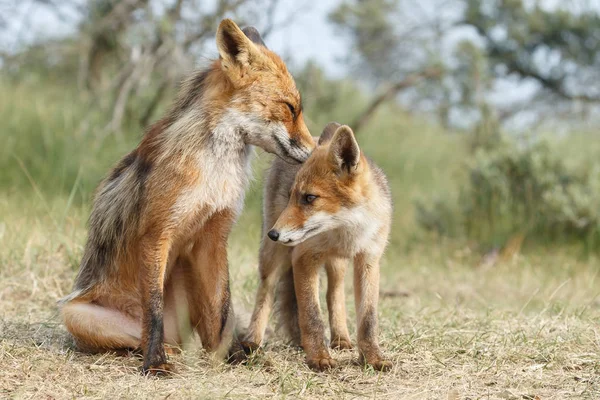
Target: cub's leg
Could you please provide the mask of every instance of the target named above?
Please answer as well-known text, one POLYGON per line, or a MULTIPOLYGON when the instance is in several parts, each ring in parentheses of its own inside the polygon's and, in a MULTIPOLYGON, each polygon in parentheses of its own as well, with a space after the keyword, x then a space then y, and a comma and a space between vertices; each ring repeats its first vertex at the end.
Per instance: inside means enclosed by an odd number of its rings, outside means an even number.
POLYGON ((267 327, 269 316, 272 310, 274 300, 275 288, 281 276, 282 272, 287 272, 291 267, 291 249, 280 245, 272 241, 263 239, 260 250, 259 259, 259 271, 260 279, 256 297, 255 305, 248 331, 243 345, 251 350, 258 348, 263 342, 264 334, 267 327))
POLYGON ((192 327, 196 329, 201 339, 203 347, 210 352, 215 352, 216 356, 224 358, 230 350, 230 361, 236 362, 245 359, 244 353, 237 339, 234 335, 235 319, 231 302, 227 253, 227 240, 232 226, 235 220, 235 211, 227 209, 214 214, 204 225, 193 247, 188 272, 187 292, 189 299, 190 316, 192 327))
POLYGON ((298 304, 296 296, 293 271, 291 265, 282 274, 277 285, 276 295, 278 304, 277 308, 279 320, 277 324, 278 329, 282 328, 289 338, 292 345, 297 346, 301 346, 301 338, 298 314, 298 304))
POLYGON ((357 337, 359 352, 359 362, 371 365, 377 370, 388 370, 392 368, 392 363, 384 359, 380 350, 377 339, 378 321, 377 314, 379 290, 379 257, 366 254, 358 254, 354 260, 354 279, 355 301, 358 331, 357 337))
POLYGON ((344 289, 344 277, 348 260, 341 258, 337 258, 326 261, 325 265, 327 276, 327 301, 329 316, 331 335, 331 347, 339 349, 351 349, 352 346, 346 320, 346 311, 344 289))
POLYGON ((295 248, 293 254, 293 272, 295 289, 298 305, 298 309, 302 346, 306 354, 307 363, 310 368, 317 370, 323 370, 335 367, 336 363, 331 357, 325 343, 324 326, 320 315, 319 296, 319 284, 318 271, 322 261, 312 253, 302 253, 301 245, 295 248))

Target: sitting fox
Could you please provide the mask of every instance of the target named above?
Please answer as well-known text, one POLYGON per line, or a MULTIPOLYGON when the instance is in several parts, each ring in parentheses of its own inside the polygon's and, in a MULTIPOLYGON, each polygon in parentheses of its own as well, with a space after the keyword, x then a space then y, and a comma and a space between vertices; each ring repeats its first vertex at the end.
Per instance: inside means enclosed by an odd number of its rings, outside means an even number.
POLYGON ((389 370, 393 364, 383 358, 377 340, 377 309, 379 289, 379 263, 387 243, 392 216, 392 203, 390 190, 386 178, 380 169, 362 154, 351 129, 331 122, 324 130, 312 155, 302 166, 287 165, 279 160, 273 162, 265 182, 263 233, 267 231, 269 240, 262 239, 259 263, 260 280, 255 307, 246 338, 246 347, 257 347, 261 344, 273 304, 276 285, 278 289, 277 301, 282 324, 295 341, 299 339, 311 368, 321 370, 333 367, 337 364, 331 357, 325 343, 324 327, 320 315, 318 284, 318 272, 321 265, 325 265, 328 280, 327 299, 331 332, 331 347, 346 349, 352 348, 347 326, 343 283, 346 266, 349 260, 354 260, 354 285, 360 361, 380 370, 389 370))
POLYGON ((142 348, 144 358, 142 370, 146 373, 158 374, 171 368, 166 359, 164 343, 180 344, 181 340, 180 321, 189 322, 198 333, 205 348, 224 356, 232 340, 234 323, 231 304, 227 255, 227 239, 233 224, 242 208, 250 171, 250 161, 254 144, 290 162, 301 163, 308 157, 315 144, 303 120, 300 96, 293 79, 282 60, 267 48, 254 27, 242 31, 231 19, 220 22, 216 37, 219 58, 208 69, 194 74, 185 82, 171 111, 147 131, 138 147, 120 161, 98 188, 89 222, 89 234, 73 292, 61 301, 61 313, 65 324, 80 349, 92 352, 142 348))

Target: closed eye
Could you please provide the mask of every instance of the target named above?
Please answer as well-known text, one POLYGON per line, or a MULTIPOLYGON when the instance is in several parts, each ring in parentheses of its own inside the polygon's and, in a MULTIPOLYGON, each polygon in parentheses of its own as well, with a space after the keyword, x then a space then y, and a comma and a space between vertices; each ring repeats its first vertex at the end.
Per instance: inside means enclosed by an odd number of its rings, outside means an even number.
POLYGON ((295 120, 297 116, 296 113, 294 106, 291 103, 287 102, 286 103, 286 104, 294 120, 295 120))

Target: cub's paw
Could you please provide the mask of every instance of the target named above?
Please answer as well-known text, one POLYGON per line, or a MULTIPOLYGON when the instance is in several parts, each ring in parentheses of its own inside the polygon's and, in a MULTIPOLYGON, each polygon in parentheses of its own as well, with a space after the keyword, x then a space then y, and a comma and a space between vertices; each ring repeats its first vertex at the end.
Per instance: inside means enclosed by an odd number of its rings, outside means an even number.
POLYGON ((324 371, 332 369, 337 366, 337 362, 329 356, 323 356, 325 357, 307 358, 306 362, 310 368, 316 371, 324 371))
POLYGON ((246 362, 248 357, 246 352, 243 346, 239 342, 235 342, 230 348, 227 357, 227 363, 235 365, 242 364, 246 362))
POLYGON ((367 361, 367 364, 373 367, 374 370, 379 371, 386 372, 391 370, 394 364, 390 361, 382 358, 379 358, 371 360, 367 361))
POLYGON ((353 348, 353 346, 350 340, 351 339, 343 338, 336 338, 331 341, 330 347, 333 349, 344 350, 349 350, 353 348))
POLYGON ((260 351, 260 345, 252 341, 241 341, 240 344, 244 351, 248 356, 259 353, 260 351))
POLYGON ((165 345, 164 347, 165 351, 165 354, 170 355, 176 355, 181 354, 182 351, 181 348, 174 346, 169 345, 165 345))
POLYGON ((170 376, 175 370, 173 364, 169 363, 163 363, 154 366, 146 367, 141 367, 140 370, 142 375, 150 377, 159 377, 170 376))

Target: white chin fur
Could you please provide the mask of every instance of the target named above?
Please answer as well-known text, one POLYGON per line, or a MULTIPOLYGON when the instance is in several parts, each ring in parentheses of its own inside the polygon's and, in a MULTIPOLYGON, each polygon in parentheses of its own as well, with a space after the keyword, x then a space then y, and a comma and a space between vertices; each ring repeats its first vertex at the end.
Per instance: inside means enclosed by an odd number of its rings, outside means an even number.
POLYGON ((341 221, 330 214, 322 212, 319 212, 314 214, 307 220, 302 228, 290 231, 280 230, 279 242, 287 246, 295 246, 319 234, 339 227, 341 221))
POLYGON ((230 108, 222 119, 228 125, 241 128, 244 133, 246 143, 260 147, 266 151, 277 155, 286 161, 293 163, 300 163, 306 160, 310 154, 310 150, 301 147, 293 146, 290 141, 290 137, 285 126, 282 122, 269 122, 251 113, 244 113, 230 108))
POLYGON ((281 125, 282 129, 278 129, 277 131, 274 131, 274 139, 277 143, 276 142, 279 151, 276 153, 286 160, 290 160, 294 163, 302 163, 308 158, 310 154, 310 150, 302 147, 292 146, 290 140, 289 135, 282 123, 281 125))

